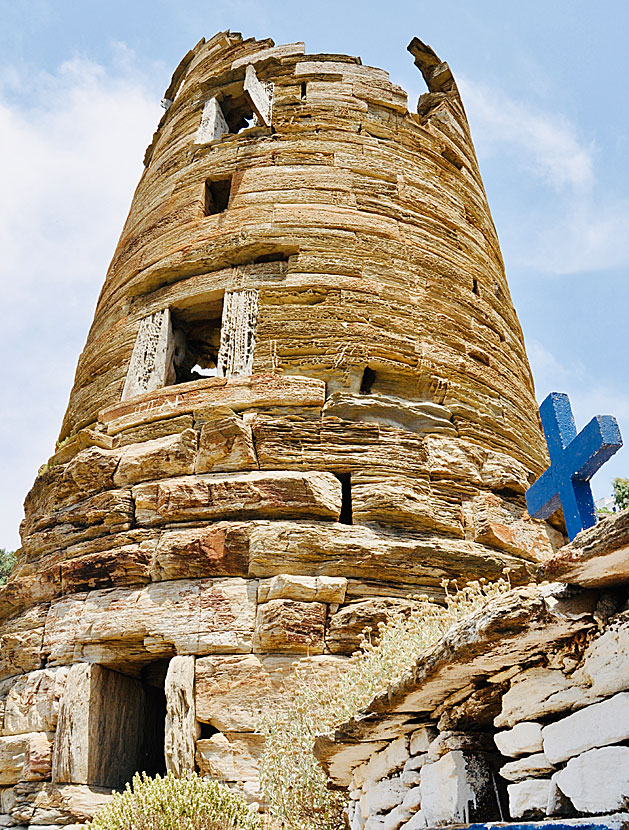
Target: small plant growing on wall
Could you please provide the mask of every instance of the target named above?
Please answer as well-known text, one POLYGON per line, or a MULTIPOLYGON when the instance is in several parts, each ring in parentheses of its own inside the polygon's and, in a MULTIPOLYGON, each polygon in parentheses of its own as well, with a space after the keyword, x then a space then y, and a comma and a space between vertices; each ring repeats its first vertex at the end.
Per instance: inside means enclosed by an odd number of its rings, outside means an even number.
POLYGON ((111 802, 97 813, 92 822, 85 825, 86 830, 261 830, 262 824, 259 814, 252 809, 242 797, 215 781, 206 781, 193 772, 179 779, 172 775, 149 777, 144 773, 135 775, 131 784, 127 784, 124 792, 114 794, 111 802))

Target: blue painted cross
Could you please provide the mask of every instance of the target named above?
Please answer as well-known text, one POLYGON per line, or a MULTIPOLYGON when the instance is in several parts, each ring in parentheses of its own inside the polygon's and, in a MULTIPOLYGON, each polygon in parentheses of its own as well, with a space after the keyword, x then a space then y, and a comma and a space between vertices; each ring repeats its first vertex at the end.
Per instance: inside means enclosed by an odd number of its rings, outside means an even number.
POLYGON ((544 400, 539 409, 550 456, 551 465, 525 494, 529 514, 534 518, 548 519, 561 505, 570 541, 582 530, 595 524, 597 520, 596 511, 589 481, 597 470, 622 446, 622 439, 616 419, 612 416, 595 416, 578 435, 569 399, 566 394, 553 392, 544 400))

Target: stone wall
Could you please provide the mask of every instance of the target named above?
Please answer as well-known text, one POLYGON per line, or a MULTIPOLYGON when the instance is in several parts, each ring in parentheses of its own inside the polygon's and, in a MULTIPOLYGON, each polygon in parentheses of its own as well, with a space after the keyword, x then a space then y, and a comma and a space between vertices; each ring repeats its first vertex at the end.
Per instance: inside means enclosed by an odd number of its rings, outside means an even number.
POLYGON ((86 815, 136 769, 197 769, 258 797, 259 715, 290 690, 297 666, 321 673, 340 671, 368 626, 374 629, 393 610, 405 611, 414 592, 441 599, 444 580, 495 579, 508 567, 514 585, 526 582, 563 542, 561 527, 529 519, 523 493, 544 465, 545 453, 528 365, 460 96, 447 65, 417 39, 409 47, 428 85, 415 114, 407 110, 406 94, 385 73, 349 56, 305 55, 302 43, 278 47, 227 32, 198 44, 180 64, 164 97, 167 108, 145 157, 145 169, 104 285, 77 373, 57 450, 27 496, 17 568, 0 593, 0 824, 57 825, 86 815))
POLYGON ((549 573, 576 576, 593 589, 570 588, 561 582, 513 591, 462 623, 421 660, 405 680, 374 700, 363 714, 318 742, 317 750, 334 786, 348 788, 351 799, 349 813, 351 830, 399 830, 497 821, 559 819, 571 822, 597 815, 597 824, 629 820, 624 812, 629 799, 629 567, 619 567, 629 539, 629 515, 626 511, 585 532, 548 563, 549 573), (613 586, 596 558, 617 563, 613 586))

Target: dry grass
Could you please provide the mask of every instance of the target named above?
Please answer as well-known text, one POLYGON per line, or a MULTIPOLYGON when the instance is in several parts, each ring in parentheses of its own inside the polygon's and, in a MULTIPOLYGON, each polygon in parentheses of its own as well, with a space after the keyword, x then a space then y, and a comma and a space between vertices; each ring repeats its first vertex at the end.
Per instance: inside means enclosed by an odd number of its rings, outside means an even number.
POLYGON ((261 761, 262 787, 272 815, 283 830, 341 830, 346 827, 345 812, 347 795, 327 790, 325 775, 312 754, 314 738, 358 713, 375 695, 402 677, 426 649, 435 644, 454 624, 510 588, 509 582, 503 578, 494 583, 474 582, 459 590, 449 591, 446 583, 445 605, 439 605, 422 596, 418 597, 410 613, 392 615, 386 623, 380 624, 377 635, 367 629, 361 648, 348 662, 345 669, 335 680, 318 683, 310 674, 295 693, 286 696, 287 702, 283 708, 268 714, 261 725, 265 738, 265 750, 261 761))

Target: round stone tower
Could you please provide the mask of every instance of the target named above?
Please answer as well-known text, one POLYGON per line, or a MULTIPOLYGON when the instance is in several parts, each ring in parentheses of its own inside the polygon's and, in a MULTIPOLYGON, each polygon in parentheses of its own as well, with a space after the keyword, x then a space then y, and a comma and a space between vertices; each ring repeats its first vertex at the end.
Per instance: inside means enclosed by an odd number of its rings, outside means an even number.
POLYGON ((280 46, 226 32, 196 45, 175 71, 123 233, 111 263, 77 372, 57 450, 27 496, 17 569, 0 596, 0 812, 23 824, 60 824, 87 814, 136 771, 199 770, 257 793, 258 715, 291 685, 296 663, 318 672, 335 671, 358 644, 361 632, 419 592, 441 597, 443 578, 497 578, 507 566, 514 581, 526 580, 562 536, 526 515, 523 493, 546 459, 529 368, 463 107, 448 66, 417 38, 408 47, 429 88, 414 113, 386 73, 344 55, 305 55, 303 43, 280 46))

